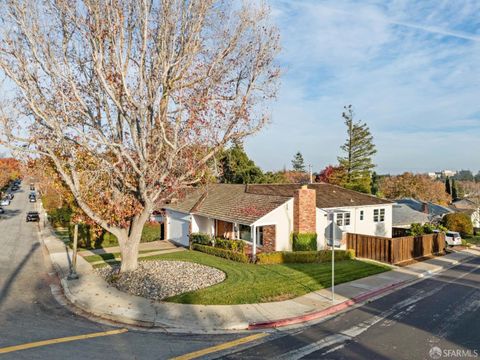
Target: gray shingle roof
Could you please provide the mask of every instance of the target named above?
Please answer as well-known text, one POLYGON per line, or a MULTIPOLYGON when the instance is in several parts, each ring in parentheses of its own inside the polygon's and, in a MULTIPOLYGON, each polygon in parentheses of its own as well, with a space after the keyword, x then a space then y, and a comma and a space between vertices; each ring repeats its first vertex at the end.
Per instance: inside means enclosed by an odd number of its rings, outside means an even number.
POLYGON ((425 213, 414 210, 408 206, 404 204, 393 204, 392 223, 394 227, 408 226, 414 223, 419 223, 423 224, 429 222, 429 215, 425 213))
POLYGON ((440 205, 428 202, 428 204, 423 202, 412 198, 402 198, 395 201, 399 204, 403 204, 408 206, 412 209, 423 213, 423 208, 424 204, 428 205, 428 213, 430 217, 437 216, 441 217, 446 214, 454 212, 450 208, 440 205))

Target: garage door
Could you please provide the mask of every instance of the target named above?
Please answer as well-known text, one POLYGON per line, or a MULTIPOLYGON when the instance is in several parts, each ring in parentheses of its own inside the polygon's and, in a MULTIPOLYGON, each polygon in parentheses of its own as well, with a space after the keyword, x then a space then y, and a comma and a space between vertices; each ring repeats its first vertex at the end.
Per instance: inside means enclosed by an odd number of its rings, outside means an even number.
POLYGON ((185 246, 189 246, 189 241, 190 215, 178 212, 170 211, 168 213, 168 223, 167 227, 168 235, 168 239, 174 242, 185 246))

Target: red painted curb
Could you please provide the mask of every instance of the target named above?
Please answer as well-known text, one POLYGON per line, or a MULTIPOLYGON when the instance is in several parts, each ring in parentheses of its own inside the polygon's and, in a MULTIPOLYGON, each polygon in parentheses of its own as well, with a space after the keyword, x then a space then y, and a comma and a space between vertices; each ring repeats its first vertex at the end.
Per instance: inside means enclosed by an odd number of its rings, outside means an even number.
POLYGON ((319 311, 296 317, 287 318, 268 322, 254 323, 249 324, 247 329, 250 330, 270 328, 274 328, 297 324, 317 319, 322 318, 335 313, 341 311, 358 303, 360 303, 384 293, 404 285, 415 280, 406 280, 408 281, 403 281, 365 293, 353 298, 319 311))

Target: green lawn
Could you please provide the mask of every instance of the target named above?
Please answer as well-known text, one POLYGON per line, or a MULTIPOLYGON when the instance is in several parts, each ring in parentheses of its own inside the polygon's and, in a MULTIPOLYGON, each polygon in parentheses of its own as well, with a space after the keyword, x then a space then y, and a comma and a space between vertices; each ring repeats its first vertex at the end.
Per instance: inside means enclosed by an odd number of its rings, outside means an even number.
MULTIPOLYGON (((171 297, 165 300, 171 302, 193 304, 241 304, 287 300, 317 290, 331 286, 331 263, 325 263, 266 265, 245 264, 235 262, 195 251, 184 251, 142 258, 141 260, 171 260, 190 261, 217 268, 225 272, 227 277, 224 282, 204 289, 171 297)), ((336 272, 335 285, 390 270, 389 266, 376 263, 356 260, 345 260, 336 263, 336 272)))

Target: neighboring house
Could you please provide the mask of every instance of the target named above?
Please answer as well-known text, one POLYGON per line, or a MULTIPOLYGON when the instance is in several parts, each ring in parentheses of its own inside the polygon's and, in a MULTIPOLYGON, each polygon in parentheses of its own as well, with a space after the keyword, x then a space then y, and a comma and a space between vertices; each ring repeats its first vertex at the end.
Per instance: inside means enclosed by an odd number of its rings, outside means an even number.
POLYGON ((449 213, 453 213, 454 211, 448 207, 433 203, 429 202, 425 202, 411 198, 402 198, 404 199, 399 199, 395 201, 398 204, 402 204, 407 206, 413 210, 427 214, 429 218, 429 222, 433 222, 441 220, 444 215, 449 213))
POLYGON ((306 185, 295 184, 261 185, 212 184, 188 194, 184 199, 174 204, 165 205, 166 227, 167 239, 185 246, 189 245, 189 234, 198 232, 231 239, 241 239, 247 242, 252 253, 256 255, 257 251, 289 251, 293 249, 290 238, 292 232, 312 233, 316 231, 318 238, 318 249, 324 248, 326 243, 325 232, 333 220, 343 232, 390 237, 392 230, 392 202, 329 184, 318 183, 306 185))
POLYGON ((480 228, 480 206, 478 203, 467 198, 454 201, 450 207, 453 211, 458 212, 465 213, 470 216, 473 226, 476 230, 480 228))
POLYGON ((392 224, 394 228, 400 228, 409 229, 412 223, 417 223, 424 224, 430 222, 430 217, 427 213, 414 210, 406 204, 401 203, 399 204, 394 204, 393 209, 392 224))

